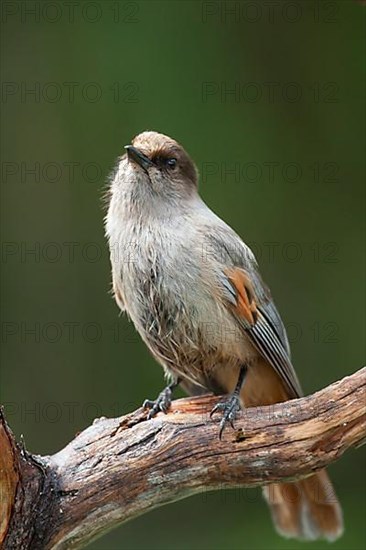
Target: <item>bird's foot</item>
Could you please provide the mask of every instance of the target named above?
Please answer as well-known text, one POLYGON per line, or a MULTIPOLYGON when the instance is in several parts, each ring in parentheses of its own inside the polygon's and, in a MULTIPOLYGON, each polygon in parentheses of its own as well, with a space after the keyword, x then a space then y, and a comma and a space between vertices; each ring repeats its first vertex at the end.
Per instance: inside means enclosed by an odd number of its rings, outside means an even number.
POLYGON ((227 400, 217 403, 210 413, 210 418, 215 413, 219 411, 223 413, 222 419, 220 423, 219 438, 222 439, 222 434, 228 422, 234 430, 234 421, 236 417, 237 413, 240 409, 240 402, 238 393, 233 393, 227 400))
POLYGON ((146 399, 143 404, 144 408, 150 409, 148 414, 147 419, 153 418, 158 412, 162 412, 167 413, 167 412, 171 405, 172 399, 172 386, 167 386, 159 395, 156 400, 152 400, 146 399))

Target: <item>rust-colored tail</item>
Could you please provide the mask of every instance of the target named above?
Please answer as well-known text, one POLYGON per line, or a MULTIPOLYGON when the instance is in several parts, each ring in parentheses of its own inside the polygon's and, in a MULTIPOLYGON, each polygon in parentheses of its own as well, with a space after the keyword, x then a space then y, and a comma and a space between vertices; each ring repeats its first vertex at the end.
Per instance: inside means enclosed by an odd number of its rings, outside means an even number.
POLYGON ((273 520, 277 530, 284 537, 313 540, 319 538, 324 538, 332 542, 343 533, 343 526, 342 511, 329 478, 325 470, 321 470, 310 477, 294 483, 273 484, 263 488, 265 498, 270 507, 273 520))
MULTIPOLYGON (((309 477, 294 483, 280 483, 269 485, 263 488, 265 498, 270 506, 272 517, 277 530, 282 535, 286 537, 313 540, 319 538, 324 538, 330 541, 337 539, 343 533, 343 525, 342 512, 332 485, 326 471, 322 470, 309 477)), ((249 371, 241 393, 242 402, 246 406, 270 405, 288 400, 290 397, 283 383, 272 367, 265 361, 259 362, 249 371)))

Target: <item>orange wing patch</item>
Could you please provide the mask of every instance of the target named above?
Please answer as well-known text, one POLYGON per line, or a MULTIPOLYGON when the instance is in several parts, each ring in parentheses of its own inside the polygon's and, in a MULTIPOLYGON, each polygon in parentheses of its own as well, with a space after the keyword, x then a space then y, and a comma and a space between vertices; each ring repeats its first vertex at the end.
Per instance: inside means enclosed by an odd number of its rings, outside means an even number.
POLYGON ((256 322, 258 313, 252 284, 247 274, 242 269, 234 268, 225 271, 225 273, 236 292, 237 296, 237 305, 234 307, 236 314, 246 319, 250 325, 254 325, 256 322))

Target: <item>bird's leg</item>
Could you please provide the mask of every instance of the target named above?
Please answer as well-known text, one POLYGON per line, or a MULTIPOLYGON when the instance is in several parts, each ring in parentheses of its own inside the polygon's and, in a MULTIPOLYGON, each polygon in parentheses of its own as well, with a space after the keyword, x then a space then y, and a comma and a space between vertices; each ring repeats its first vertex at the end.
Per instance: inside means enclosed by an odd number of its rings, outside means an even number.
POLYGON ((217 411, 223 411, 223 416, 220 425, 219 437, 221 438, 226 425, 228 421, 234 430, 234 425, 233 423, 237 413, 240 409, 240 392, 243 385, 247 371, 247 367, 243 365, 240 369, 238 380, 235 388, 233 392, 227 400, 217 403, 211 412, 210 417, 217 411))
POLYGON ((146 399, 143 404, 143 407, 150 409, 147 418, 150 419, 154 417, 157 413, 161 411, 167 413, 172 401, 172 393, 174 389, 178 386, 181 380, 177 377, 175 380, 163 389, 155 400, 146 399))

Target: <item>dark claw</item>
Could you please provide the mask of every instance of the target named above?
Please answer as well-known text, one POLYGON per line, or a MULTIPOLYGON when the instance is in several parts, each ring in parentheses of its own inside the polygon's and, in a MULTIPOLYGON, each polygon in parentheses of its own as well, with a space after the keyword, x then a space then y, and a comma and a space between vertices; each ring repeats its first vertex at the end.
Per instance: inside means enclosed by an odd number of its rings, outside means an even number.
POLYGON ((225 401, 221 402, 219 402, 215 405, 211 411, 210 416, 211 419, 215 412, 224 410, 227 405, 227 402, 225 401))
POLYGON ((234 430, 234 420, 238 411, 240 410, 239 396, 237 394, 233 394, 225 401, 217 403, 210 413, 211 418, 215 412, 219 411, 223 411, 223 417, 220 423, 219 437, 221 440, 222 435, 227 423, 229 423, 234 430))
POLYGON ((147 417, 149 419, 153 418, 158 412, 162 412, 167 413, 168 410, 171 404, 172 391, 170 387, 167 387, 161 392, 156 400, 152 400, 146 399, 143 404, 143 408, 149 408, 150 410, 147 417))

